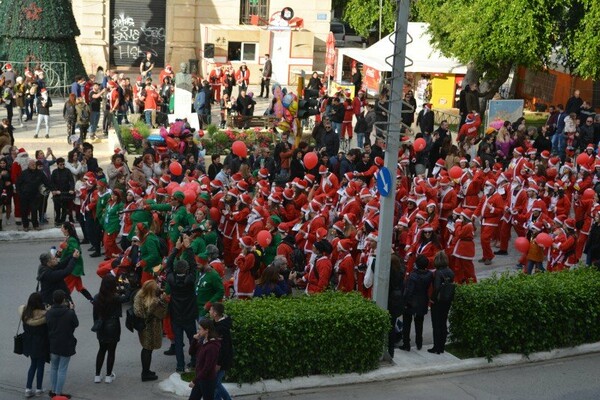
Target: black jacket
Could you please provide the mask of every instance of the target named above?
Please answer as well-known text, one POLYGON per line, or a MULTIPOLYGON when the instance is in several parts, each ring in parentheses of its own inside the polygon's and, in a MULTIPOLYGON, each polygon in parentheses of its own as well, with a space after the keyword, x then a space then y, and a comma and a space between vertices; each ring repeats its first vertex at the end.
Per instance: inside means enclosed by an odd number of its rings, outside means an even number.
POLYGON ((232 367, 233 363, 233 358, 234 354, 231 335, 232 320, 229 316, 225 316, 219 321, 215 321, 215 328, 218 334, 221 338, 221 346, 218 360, 217 365, 221 366, 221 369, 227 371, 232 367))
POLYGON ((436 269, 433 280, 433 286, 432 297, 433 301, 437 303, 438 293, 444 281, 447 280, 453 283, 455 274, 450 268, 446 267, 444 268, 436 269))
POLYGON ((49 340, 50 344, 49 348, 51 354, 56 354, 60 356, 69 357, 76 353, 75 349, 78 340, 74 337, 74 330, 78 327, 79 322, 74 310, 70 309, 68 305, 53 305, 48 311, 46 315, 49 340))
POLYGON ((340 103, 332 105, 331 110, 330 120, 333 122, 337 123, 341 123, 344 121, 345 109, 344 104, 340 102, 340 103))
POLYGON ((594 222, 591 227, 589 235, 584 248, 584 253, 591 256, 592 261, 600 260, 600 226, 594 222))
POLYGON ((49 181, 47 177, 42 170, 38 170, 37 168, 34 170, 27 168, 22 173, 17 180, 16 185, 17 193, 23 198, 32 198, 36 197, 40 195, 39 189, 42 184, 49 186, 49 181))
POLYGON ((404 291, 404 275, 402 271, 398 271, 391 267, 390 272, 390 276, 388 298, 388 310, 393 318, 399 317, 402 313, 404 309, 404 299, 403 295, 404 291))
POLYGON ((51 190, 56 191, 60 191, 65 194, 70 191, 74 191, 74 181, 73 174, 68 169, 64 168, 56 168, 51 172, 50 182, 51 190))
POLYGON ((423 108, 419 113, 417 119, 417 125, 419 126, 421 133, 433 133, 434 127, 434 112, 430 109, 426 114, 423 108))
POLYGON ((52 304, 52 295, 55 290, 63 290, 68 297, 70 292, 64 280, 66 276, 70 275, 74 268, 75 264, 75 259, 72 257, 59 263, 53 268, 42 265, 40 265, 38 269, 38 274, 37 278, 40 284, 40 291, 44 304, 52 304))
POLYGON ((429 297, 428 292, 429 286, 431 285, 433 278, 431 271, 427 270, 418 270, 418 269, 411 272, 408 278, 404 294, 404 300, 407 313, 420 316, 426 315, 428 310, 429 297))
MULTIPOLYGON (((176 274, 173 268, 174 263, 178 250, 174 249, 169 256, 167 260, 167 277, 166 281, 169 286, 171 297, 169 304, 169 312, 173 321, 179 324, 183 324, 195 321, 198 316, 198 308, 196 300, 195 285, 195 265, 190 265, 186 274, 176 274)), ((194 260, 194 255, 190 247, 184 250, 185 256, 183 259, 190 260, 194 260)))
POLYGON ((331 130, 323 136, 323 140, 322 147, 325 147, 327 155, 331 158, 336 157, 339 151, 340 143, 339 135, 338 135, 332 130, 331 130))
POLYGON ((98 300, 98 295, 94 296, 93 317, 94 322, 100 319, 103 321, 100 329, 96 332, 97 340, 101 343, 116 343, 120 341, 121 329, 120 319, 122 315, 122 309, 120 300, 117 295, 112 301, 107 304, 100 304, 98 300))

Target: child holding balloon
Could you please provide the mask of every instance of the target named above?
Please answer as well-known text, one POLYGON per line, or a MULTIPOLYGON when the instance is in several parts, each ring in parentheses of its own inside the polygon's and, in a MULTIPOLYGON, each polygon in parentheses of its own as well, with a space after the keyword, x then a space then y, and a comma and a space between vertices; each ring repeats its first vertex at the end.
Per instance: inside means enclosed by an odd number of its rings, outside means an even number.
POLYGON ((529 231, 530 235, 530 243, 529 248, 527 252, 527 274, 531 274, 536 270, 544 272, 543 262, 545 257, 545 249, 536 242, 536 238, 543 229, 543 225, 542 221, 537 221, 536 223, 532 224, 529 231))

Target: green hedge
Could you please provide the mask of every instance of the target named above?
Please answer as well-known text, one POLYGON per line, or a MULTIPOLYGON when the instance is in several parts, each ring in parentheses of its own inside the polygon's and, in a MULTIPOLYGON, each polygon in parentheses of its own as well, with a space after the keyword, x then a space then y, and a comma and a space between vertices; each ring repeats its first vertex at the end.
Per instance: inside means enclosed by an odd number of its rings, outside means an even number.
POLYGON ((600 272, 590 268, 580 268, 573 271, 527 275, 522 274, 497 276, 471 285, 463 285, 458 288, 449 318, 450 324, 450 338, 453 343, 469 352, 474 356, 491 358, 502 353, 520 353, 525 354, 599 341, 600 337, 600 272))
POLYGON ((227 380, 234 382, 253 382, 263 379, 282 379, 315 374, 326 374, 356 372, 365 372, 376 368, 383 351, 389 327, 389 314, 357 293, 345 294, 334 292, 327 292, 319 295, 294 297, 278 299, 273 297, 243 301, 234 300, 226 302, 226 313, 233 318, 232 338, 235 352, 234 366, 227 376, 227 380))

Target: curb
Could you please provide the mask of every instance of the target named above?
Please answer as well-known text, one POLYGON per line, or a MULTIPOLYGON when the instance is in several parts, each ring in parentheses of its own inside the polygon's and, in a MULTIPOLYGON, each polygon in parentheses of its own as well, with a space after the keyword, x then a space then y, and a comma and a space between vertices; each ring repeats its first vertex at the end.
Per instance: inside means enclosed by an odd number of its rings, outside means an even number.
MULTIPOLYGON (((31 231, 27 232, 15 230, 9 231, 0 231, 0 241, 10 241, 17 240, 21 241, 42 240, 49 240, 64 239, 64 236, 59 228, 49 228, 38 231, 31 231)), ((76 228, 79 238, 84 237, 80 227, 76 228)))
MULTIPOLYGON (((232 396, 258 395, 304 389, 331 387, 345 385, 386 381, 399 379, 468 371, 482 369, 486 369, 525 364, 600 352, 600 342, 568 348, 556 349, 551 351, 534 353, 527 356, 520 354, 503 354, 496 357, 490 362, 485 358, 474 358, 461 360, 453 356, 446 357, 446 362, 420 366, 402 365, 396 365, 379 368, 364 374, 352 373, 329 376, 321 375, 288 379, 280 381, 271 379, 251 384, 238 385, 234 383, 223 384, 232 396)), ((190 396, 191 390, 186 382, 182 381, 179 374, 173 373, 168 379, 160 382, 159 387, 162 391, 184 397, 190 396)))

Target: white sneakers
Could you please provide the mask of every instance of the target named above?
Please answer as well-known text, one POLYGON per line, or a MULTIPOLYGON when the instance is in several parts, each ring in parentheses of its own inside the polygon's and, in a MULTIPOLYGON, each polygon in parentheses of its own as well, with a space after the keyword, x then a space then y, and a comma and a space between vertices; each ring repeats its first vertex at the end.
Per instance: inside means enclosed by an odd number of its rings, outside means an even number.
POLYGON ((26 398, 30 398, 34 396, 35 395, 33 390, 31 389, 25 389, 25 396, 26 398))
POLYGON ((116 376, 114 372, 110 375, 105 377, 105 383, 109 384, 113 382, 116 378, 116 376))
MULTIPOLYGON (((104 378, 104 382, 108 384, 112 383, 116 378, 116 374, 114 372, 110 375, 108 375, 104 378)), ((102 382, 102 378, 100 375, 96 375, 94 378, 94 383, 100 383, 102 382)))
POLYGON ((44 392, 44 390, 42 389, 36 389, 35 392, 35 396, 41 396, 44 392))

